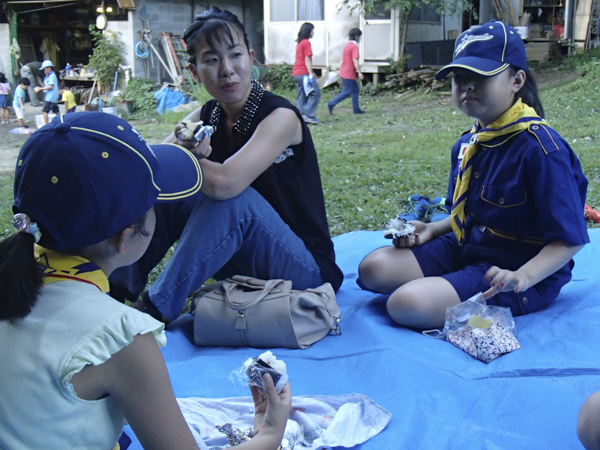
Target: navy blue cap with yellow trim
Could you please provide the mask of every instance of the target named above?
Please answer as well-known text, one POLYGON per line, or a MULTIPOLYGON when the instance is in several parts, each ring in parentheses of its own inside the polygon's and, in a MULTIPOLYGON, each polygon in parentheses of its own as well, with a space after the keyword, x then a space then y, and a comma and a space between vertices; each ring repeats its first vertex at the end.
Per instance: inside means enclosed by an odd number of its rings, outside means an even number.
POLYGON ((137 221, 156 203, 175 201, 194 195, 201 189, 203 181, 202 170, 195 156, 185 149, 174 144, 148 145, 139 132, 124 120, 103 112, 82 112, 61 115, 30 136, 21 149, 15 171, 13 211, 26 213, 42 230, 40 245, 50 249, 65 252, 98 243, 115 235, 137 221))
POLYGON ((435 77, 438 80, 445 78, 453 69, 458 68, 469 70, 484 76, 494 76, 504 71, 510 66, 514 66, 520 69, 527 70, 525 47, 521 37, 513 28, 501 21, 492 21, 482 25, 474 26, 460 35, 456 40, 453 61, 438 72, 435 77))

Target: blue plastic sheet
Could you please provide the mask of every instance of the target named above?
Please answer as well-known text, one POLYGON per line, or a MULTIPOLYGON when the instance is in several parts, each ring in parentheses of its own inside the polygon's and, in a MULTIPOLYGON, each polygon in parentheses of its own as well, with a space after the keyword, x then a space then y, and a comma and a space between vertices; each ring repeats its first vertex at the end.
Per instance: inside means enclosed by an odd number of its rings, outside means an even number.
MULTIPOLYGON (((358 262, 371 250, 389 244, 381 232, 360 231, 337 236, 334 240, 338 262, 346 277, 337 298, 342 314, 342 336, 331 335, 306 350, 274 349, 275 355, 287 363, 293 395, 340 395, 350 393, 363 393, 392 413, 392 420, 384 431, 357 448, 365 450, 436 449, 581 449, 576 433, 577 414, 581 405, 590 394, 600 389, 600 302, 598 298, 600 230, 590 230, 591 243, 576 255, 573 279, 547 309, 530 315, 516 318, 516 336, 522 348, 486 364, 477 360, 450 344, 395 325, 387 315, 385 304, 387 297, 362 290, 356 284, 358 262)), ((246 387, 232 384, 228 377, 247 358, 256 356, 264 350, 248 348, 200 348, 192 344, 192 316, 184 315, 168 326, 168 344, 163 350, 176 396, 216 398, 248 395, 246 387)), ((141 448, 135 441, 129 449, 141 448)))
POLYGON ((170 111, 174 110, 179 105, 187 103, 187 99, 183 93, 178 91, 174 91, 167 87, 166 87, 159 90, 154 93, 155 98, 157 101, 157 105, 156 112, 159 114, 163 114, 165 110, 170 111))

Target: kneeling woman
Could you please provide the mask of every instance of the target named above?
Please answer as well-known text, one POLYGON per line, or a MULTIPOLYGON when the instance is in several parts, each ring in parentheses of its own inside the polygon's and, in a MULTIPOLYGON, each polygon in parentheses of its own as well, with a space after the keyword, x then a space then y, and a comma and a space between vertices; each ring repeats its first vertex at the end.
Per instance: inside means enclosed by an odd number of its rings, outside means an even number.
MULTIPOLYGON (((342 273, 335 263, 334 249, 329 233, 317 157, 310 133, 298 110, 283 98, 266 91, 251 77, 254 55, 241 22, 230 12, 213 8, 197 16, 184 35, 190 57, 190 67, 214 99, 189 115, 188 120, 201 121, 216 128, 214 134, 191 149, 199 158, 205 174, 205 183, 201 194, 191 202, 157 209, 157 232, 148 254, 136 267, 131 267, 115 275, 110 281, 125 286, 134 296, 143 290, 149 272, 161 259, 175 240, 179 241, 172 258, 148 293, 136 306, 156 316, 162 314, 169 320, 178 316, 188 295, 196 290, 210 277, 223 278, 236 274, 253 276, 265 279, 281 278, 292 280, 295 289, 307 289, 329 281, 337 291, 342 282, 342 273)), ((173 133, 166 142, 177 141, 173 133)))

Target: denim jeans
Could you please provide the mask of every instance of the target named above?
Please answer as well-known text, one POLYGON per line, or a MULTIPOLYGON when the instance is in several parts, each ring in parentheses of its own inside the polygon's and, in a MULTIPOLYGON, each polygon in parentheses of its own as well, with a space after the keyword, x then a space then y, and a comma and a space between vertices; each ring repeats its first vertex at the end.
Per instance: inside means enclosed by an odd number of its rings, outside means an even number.
POLYGON ((313 84, 314 90, 307 96, 305 95, 303 81, 307 75, 301 75, 297 76, 294 76, 293 79, 296 85, 297 93, 297 101, 296 106, 301 114, 311 117, 315 117, 316 112, 321 95, 321 92, 315 79, 313 84))
POLYGON ((353 112, 356 113, 360 111, 359 102, 359 92, 360 92, 358 84, 355 79, 348 79, 342 78, 343 85, 342 90, 333 100, 329 102, 330 107, 332 108, 345 99, 351 96, 352 100, 353 112))
POLYGON ((294 289, 305 289, 318 286, 324 283, 320 270, 312 255, 303 242, 288 226, 266 200, 251 187, 238 196, 224 201, 213 200, 202 194, 191 212, 172 257, 149 291, 151 301, 167 319, 174 319, 179 315, 188 296, 200 288, 204 282, 212 276, 221 279, 237 274, 266 279, 280 278, 292 280, 294 289))

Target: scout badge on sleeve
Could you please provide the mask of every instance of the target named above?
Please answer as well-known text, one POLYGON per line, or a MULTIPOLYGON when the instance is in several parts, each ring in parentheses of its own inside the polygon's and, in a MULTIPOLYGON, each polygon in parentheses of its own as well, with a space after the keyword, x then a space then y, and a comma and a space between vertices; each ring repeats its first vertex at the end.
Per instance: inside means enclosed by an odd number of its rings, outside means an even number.
POLYGON ((425 330, 423 334, 437 338, 445 338, 446 340, 475 358, 487 363, 506 353, 519 349, 520 345, 514 335, 515 325, 510 309, 505 307, 487 305, 483 297, 480 293, 453 307, 447 308, 444 328, 441 333, 437 330, 425 330), (435 331, 439 335, 434 335, 435 331))

